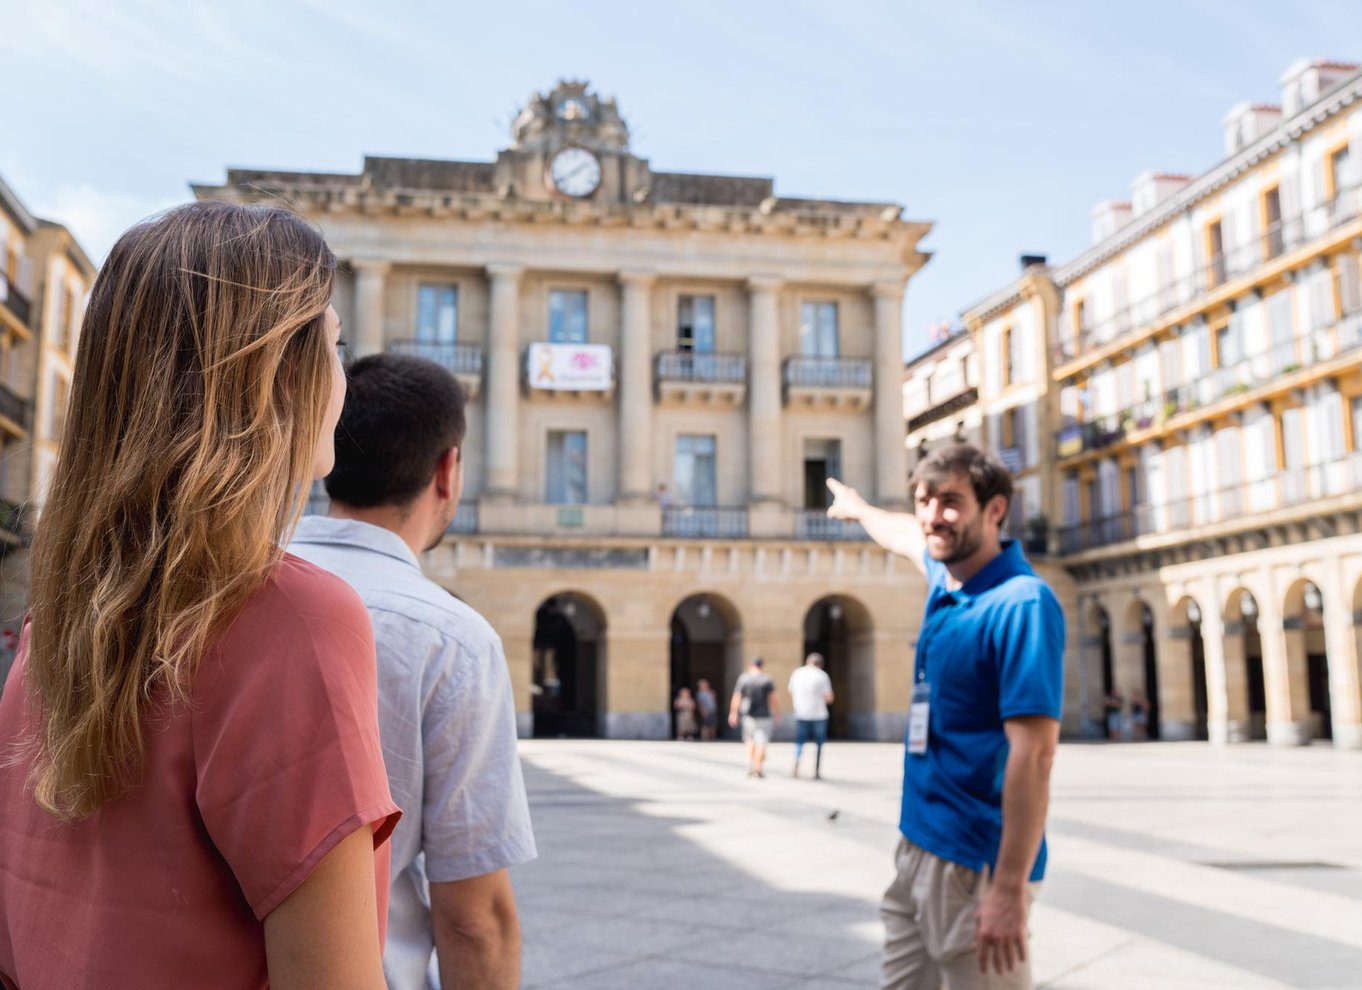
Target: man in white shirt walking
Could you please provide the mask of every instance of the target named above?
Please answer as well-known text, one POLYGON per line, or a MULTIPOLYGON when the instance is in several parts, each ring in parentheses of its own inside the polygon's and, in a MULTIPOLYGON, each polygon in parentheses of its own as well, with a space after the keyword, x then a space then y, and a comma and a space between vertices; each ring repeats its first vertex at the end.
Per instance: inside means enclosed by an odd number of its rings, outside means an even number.
POLYGON ((796 734, 793 776, 798 777, 803 746, 812 739, 815 746, 814 780, 821 779, 821 753, 827 738, 829 714, 828 705, 834 701, 834 694, 829 676, 824 669, 824 658, 820 653, 814 652, 807 655, 804 665, 792 672, 788 686, 796 721, 796 734))

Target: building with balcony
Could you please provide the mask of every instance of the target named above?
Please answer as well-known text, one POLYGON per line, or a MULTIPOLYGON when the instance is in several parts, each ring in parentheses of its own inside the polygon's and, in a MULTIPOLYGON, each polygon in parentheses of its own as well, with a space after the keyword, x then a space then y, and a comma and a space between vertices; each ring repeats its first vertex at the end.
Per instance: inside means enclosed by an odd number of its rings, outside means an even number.
MULTIPOLYGON (((1028 317, 1050 345, 1040 383, 1025 394, 1036 410, 1033 436, 1041 475, 1039 498, 1050 548, 1077 582, 1081 651, 1077 705, 1088 726, 1100 725, 1104 697, 1114 689, 1150 699, 1150 733, 1169 739, 1201 737, 1227 743, 1262 738, 1288 745, 1329 738, 1339 747, 1362 748, 1362 682, 1359 677, 1362 601, 1362 310, 1362 73, 1356 65, 1319 60, 1296 63, 1282 76, 1280 104, 1239 104, 1225 117, 1225 159, 1201 176, 1149 172, 1136 178, 1129 201, 1105 201, 1093 211, 1093 246, 1062 266, 1033 270, 967 312, 987 382, 1006 380, 1007 351, 998 344, 1028 317)), ((989 443, 1007 446, 1006 422, 989 443)))
MULTIPOLYGON (((43 490, 60 435, 70 386, 75 341, 95 267, 65 226, 34 216, 0 178, 0 628, 15 628, 28 606, 27 556, 25 549, 41 507, 43 490)), ((0 645, 0 668, 7 669, 7 651, 0 645)))
POLYGON ((866 739, 901 736, 909 693, 909 647, 923 586, 914 569, 868 543, 862 530, 826 519, 826 477, 839 475, 884 504, 905 505, 900 333, 903 292, 926 257, 917 247, 930 225, 904 220, 897 204, 784 197, 769 178, 663 172, 635 153, 616 104, 580 83, 567 82, 531 98, 512 124, 512 144, 487 163, 370 157, 355 175, 230 169, 224 184, 195 186, 197 196, 238 201, 286 200, 317 222, 343 263, 334 298, 358 355, 389 349, 430 356, 462 378, 471 396, 464 508, 444 543, 427 559, 427 572, 488 616, 504 640, 523 734, 657 738, 671 734, 671 700, 679 686, 706 676, 724 700, 748 657, 761 654, 779 683, 815 647, 824 653, 838 694, 833 731, 866 739))

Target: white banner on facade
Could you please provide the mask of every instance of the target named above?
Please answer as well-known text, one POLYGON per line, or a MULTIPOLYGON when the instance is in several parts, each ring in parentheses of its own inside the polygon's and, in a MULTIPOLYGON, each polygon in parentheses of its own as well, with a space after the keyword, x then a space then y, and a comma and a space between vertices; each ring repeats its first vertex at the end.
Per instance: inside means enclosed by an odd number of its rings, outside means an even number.
POLYGON ((612 351, 610 346, 599 344, 562 344, 538 342, 530 345, 527 356, 527 377, 530 388, 545 390, 608 391, 612 388, 612 351))

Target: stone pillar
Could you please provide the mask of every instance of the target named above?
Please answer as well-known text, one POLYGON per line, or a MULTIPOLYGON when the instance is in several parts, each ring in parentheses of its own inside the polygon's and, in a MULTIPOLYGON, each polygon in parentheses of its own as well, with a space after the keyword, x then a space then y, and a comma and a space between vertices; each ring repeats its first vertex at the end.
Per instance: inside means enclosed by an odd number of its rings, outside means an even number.
POLYGON ((384 346, 385 281, 391 266, 385 261, 362 259, 351 259, 350 266, 355 274, 355 318, 357 325, 350 337, 354 342, 354 355, 359 358, 382 352, 384 346))
POLYGON ((1252 740, 1252 725, 1249 707, 1246 638, 1246 627, 1243 618, 1221 622, 1219 635, 1209 634, 1205 637, 1207 661, 1210 668, 1213 649, 1219 656, 1223 708, 1220 716, 1224 739, 1219 741, 1235 744, 1252 740))
POLYGON ((1188 624, 1176 625, 1165 621, 1162 635, 1156 639, 1156 654, 1158 675, 1160 739, 1168 741, 1195 740, 1197 731, 1197 717, 1194 694, 1194 659, 1193 638, 1198 631, 1188 624))
POLYGON ((519 302, 520 278, 523 270, 520 266, 496 264, 487 267, 491 287, 490 312, 487 359, 486 444, 484 456, 486 467, 485 495, 492 500, 511 500, 516 496, 519 481, 518 448, 519 441, 518 416, 520 369, 519 336, 519 302))
POLYGON ((622 287, 622 318, 619 369, 619 464, 618 497, 620 501, 637 504, 647 502, 652 494, 651 459, 652 455, 651 336, 650 322, 652 273, 623 272, 618 276, 622 287))
POLYGON ((874 423, 876 474, 876 502, 883 507, 904 509, 907 505, 906 427, 903 406, 903 358, 901 320, 904 287, 896 282, 875 284, 871 290, 874 300, 875 333, 874 392, 874 423))
POLYGON ((598 733, 602 738, 664 740, 670 738, 671 730, 669 647, 671 638, 665 627, 655 630, 620 629, 615 624, 606 629, 606 662, 600 663, 605 685, 599 688, 598 733))
POLYGON ((775 507, 781 505, 783 432, 782 427, 780 342, 777 294, 782 284, 780 280, 772 277, 756 277, 749 280, 750 305, 749 434, 750 502, 775 507))
POLYGON ((1267 585, 1272 594, 1256 598, 1258 606, 1258 628, 1262 644, 1267 716, 1267 735, 1269 744, 1285 746, 1308 745, 1313 735, 1308 703, 1308 682, 1306 676, 1303 636, 1299 629, 1299 618, 1284 619, 1274 582, 1267 585))
POLYGON ((1362 749, 1362 686, 1359 682, 1359 652, 1355 624, 1357 617, 1351 608, 1351 596, 1346 593, 1341 556, 1334 556, 1323 574, 1324 580, 1318 584, 1323 597, 1324 627, 1330 686, 1332 734, 1335 747, 1342 749, 1362 749))

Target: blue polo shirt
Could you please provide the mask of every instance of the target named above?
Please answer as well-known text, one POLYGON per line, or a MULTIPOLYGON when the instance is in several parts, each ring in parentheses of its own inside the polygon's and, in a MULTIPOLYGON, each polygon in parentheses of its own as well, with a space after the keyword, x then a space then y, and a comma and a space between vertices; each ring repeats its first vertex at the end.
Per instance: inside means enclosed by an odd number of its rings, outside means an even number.
MULTIPOLYGON (((1016 540, 1004 540, 1002 552, 956 591, 947 590, 947 567, 927 556, 928 597, 916 651, 914 682, 925 679, 930 684, 930 715, 927 753, 918 756, 906 753, 900 831, 907 840, 935 855, 973 870, 995 866, 1002 831, 1002 793, 1008 748, 1003 720, 1024 716, 1061 717, 1065 618, 1054 593, 1027 563, 1016 540)), ((1046 846, 1043 840, 1029 880, 1038 882, 1044 875, 1046 846)))

